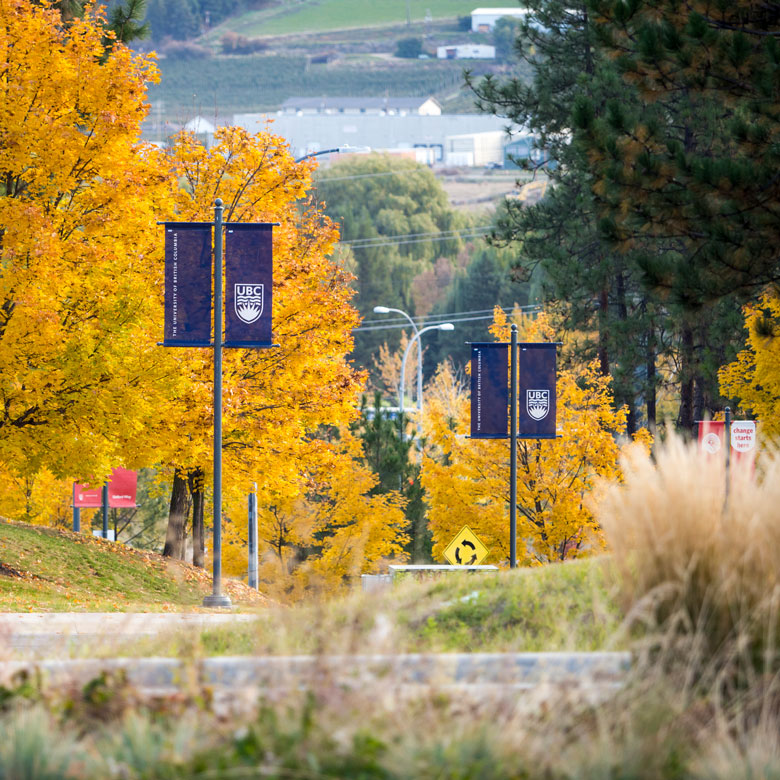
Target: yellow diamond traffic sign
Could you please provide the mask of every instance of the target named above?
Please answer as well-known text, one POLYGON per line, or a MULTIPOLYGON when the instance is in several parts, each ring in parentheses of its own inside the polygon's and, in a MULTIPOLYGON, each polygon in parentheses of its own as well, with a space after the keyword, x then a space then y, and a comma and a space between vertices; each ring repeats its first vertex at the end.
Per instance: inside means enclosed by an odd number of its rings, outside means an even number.
POLYGON ((444 556, 452 565, 479 565, 487 556, 489 551, 468 526, 464 526, 453 539, 444 551, 444 556))

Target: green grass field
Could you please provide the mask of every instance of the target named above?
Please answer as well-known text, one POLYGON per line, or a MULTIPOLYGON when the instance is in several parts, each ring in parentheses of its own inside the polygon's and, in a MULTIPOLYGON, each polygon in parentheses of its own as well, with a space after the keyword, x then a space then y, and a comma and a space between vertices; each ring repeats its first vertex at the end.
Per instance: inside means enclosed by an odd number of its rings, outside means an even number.
MULTIPOLYGON (((49 528, 0 521, 0 611, 143 611, 192 609, 201 605, 204 596, 211 591, 211 579, 207 572, 183 563, 90 536, 49 528)), ((231 591, 231 599, 245 602, 252 599, 252 592, 237 582, 231 591)))
POLYGON ((424 22, 428 11, 433 20, 469 15, 476 5, 464 0, 407 0, 371 0, 300 0, 296 2, 286 2, 263 10, 250 12, 227 21, 221 28, 235 31, 248 36, 258 36, 309 33, 352 28, 404 24, 407 20, 407 4, 413 24, 424 22))

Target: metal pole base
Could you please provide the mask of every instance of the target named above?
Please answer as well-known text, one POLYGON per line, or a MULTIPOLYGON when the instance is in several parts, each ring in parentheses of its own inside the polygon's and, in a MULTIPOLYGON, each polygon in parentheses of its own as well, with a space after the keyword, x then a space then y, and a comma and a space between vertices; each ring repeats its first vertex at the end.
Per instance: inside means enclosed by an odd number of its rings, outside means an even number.
POLYGON ((232 608, 232 603, 230 599, 227 595, 218 595, 212 594, 205 597, 204 598, 202 606, 210 608, 232 608))

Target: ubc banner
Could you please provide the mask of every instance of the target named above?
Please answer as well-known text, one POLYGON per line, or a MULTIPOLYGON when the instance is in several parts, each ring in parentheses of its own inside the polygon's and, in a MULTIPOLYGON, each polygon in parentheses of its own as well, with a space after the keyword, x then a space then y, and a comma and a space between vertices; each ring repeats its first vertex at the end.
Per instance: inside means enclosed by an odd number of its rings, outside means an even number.
POLYGON ((225 347, 246 347, 271 346, 272 340, 272 224, 248 224, 234 223, 228 225, 226 231, 225 260, 226 264, 225 347))
POLYGON ((520 438, 532 438, 543 439, 556 437, 556 344, 544 343, 520 343, 519 348, 519 385, 518 434, 520 438))
POLYGON ((210 224, 176 223, 165 223, 165 305, 164 346, 209 346, 211 342, 212 265, 211 260, 212 228, 210 224))
POLYGON ((471 438, 508 438, 508 363, 509 345, 504 343, 473 343, 471 351, 471 438))

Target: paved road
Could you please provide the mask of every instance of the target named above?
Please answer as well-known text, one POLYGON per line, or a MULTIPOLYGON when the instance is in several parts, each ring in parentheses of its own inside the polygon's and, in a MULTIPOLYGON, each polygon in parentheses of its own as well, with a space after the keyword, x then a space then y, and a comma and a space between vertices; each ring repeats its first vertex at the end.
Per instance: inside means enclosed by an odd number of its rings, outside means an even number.
POLYGON ((180 631, 195 630, 255 620, 252 614, 213 613, 0 613, 0 660, 19 655, 50 658, 61 655, 78 654, 83 651, 105 652, 135 640, 180 631))

